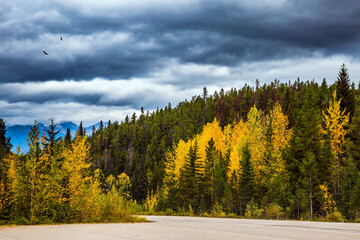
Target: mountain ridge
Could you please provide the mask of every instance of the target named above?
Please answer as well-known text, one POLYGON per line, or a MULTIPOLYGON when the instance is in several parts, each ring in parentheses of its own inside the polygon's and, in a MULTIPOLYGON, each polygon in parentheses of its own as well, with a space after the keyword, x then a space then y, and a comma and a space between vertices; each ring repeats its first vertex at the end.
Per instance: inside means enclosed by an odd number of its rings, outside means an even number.
MULTIPOLYGON (((27 152, 28 150, 27 141, 28 135, 33 125, 23 125, 18 124, 12 125, 6 127, 7 136, 11 138, 11 143, 13 146, 13 150, 16 150, 17 147, 20 146, 21 151, 27 152)), ((69 128, 72 136, 74 136, 79 127, 80 126, 70 121, 63 121, 56 124, 56 130, 61 130, 57 136, 63 138, 66 134, 67 128, 69 128)), ((99 129, 100 122, 91 125, 84 128, 87 134, 91 135, 93 126, 95 129, 99 129)), ((40 122, 38 123, 39 133, 41 137, 45 131, 48 127, 48 125, 40 122)), ((106 126, 108 122, 104 122, 104 126, 106 126)))

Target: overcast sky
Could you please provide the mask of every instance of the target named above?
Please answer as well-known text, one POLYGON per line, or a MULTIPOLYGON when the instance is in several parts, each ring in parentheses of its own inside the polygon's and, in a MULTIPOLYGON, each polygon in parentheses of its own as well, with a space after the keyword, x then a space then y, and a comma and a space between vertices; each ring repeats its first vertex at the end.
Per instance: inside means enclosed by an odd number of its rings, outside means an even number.
POLYGON ((141 107, 150 110, 165 106, 170 102, 174 107, 180 101, 202 93, 202 89, 205 85, 211 94, 218 89, 241 88, 246 83, 253 86, 258 78, 261 84, 277 79, 283 82, 296 79, 321 81, 325 77, 328 83, 334 83, 342 62, 348 67, 351 80, 358 84, 360 79, 360 0, 237 0, 222 1, 206 0, 116 0, 95 1, 91 0, 32 0, 0 0, 0 115, 8 125, 19 124, 30 124, 35 120, 44 122, 53 117, 58 122, 63 121, 84 122, 86 126, 102 120, 123 120, 126 115, 138 112, 141 107))

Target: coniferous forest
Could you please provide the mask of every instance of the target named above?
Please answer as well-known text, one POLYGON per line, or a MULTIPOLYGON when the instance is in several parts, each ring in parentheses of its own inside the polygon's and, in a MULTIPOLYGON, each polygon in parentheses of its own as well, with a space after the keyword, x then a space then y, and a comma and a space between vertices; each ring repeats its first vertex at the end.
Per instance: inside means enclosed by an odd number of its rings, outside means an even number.
POLYGON ((29 152, 23 153, 11 147, 11 141, 6 135, 5 122, 0 121, 0 219, 1 223, 88 222, 135 221, 130 215, 135 212, 213 216, 239 216, 253 218, 293 219, 331 221, 360 221, 360 86, 356 86, 350 79, 346 67, 342 64, 336 81, 330 85, 324 79, 321 84, 311 81, 280 82, 276 80, 269 84, 260 85, 257 80, 255 88, 245 84, 241 89, 221 90, 210 95, 205 87, 202 95, 181 102, 175 107, 170 105, 152 112, 141 110, 141 114, 128 116, 121 122, 108 122, 106 128, 101 121, 99 128, 87 137, 81 126, 74 137, 69 132, 64 139, 57 138, 56 125, 52 119, 45 136, 39 136, 36 121, 28 137, 29 152))

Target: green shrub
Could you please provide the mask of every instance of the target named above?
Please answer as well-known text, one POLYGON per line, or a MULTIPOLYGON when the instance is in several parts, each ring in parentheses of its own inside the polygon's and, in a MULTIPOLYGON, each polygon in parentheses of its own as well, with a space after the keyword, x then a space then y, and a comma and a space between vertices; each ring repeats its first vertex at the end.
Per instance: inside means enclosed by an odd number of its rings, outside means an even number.
POLYGON ((283 218, 284 214, 282 209, 279 205, 275 203, 272 203, 266 207, 264 213, 265 211, 265 218, 270 219, 276 219, 278 220, 283 218))
POLYGON ((253 218, 258 219, 263 218, 264 210, 258 207, 258 205, 251 200, 248 204, 246 210, 245 217, 248 218, 253 218))

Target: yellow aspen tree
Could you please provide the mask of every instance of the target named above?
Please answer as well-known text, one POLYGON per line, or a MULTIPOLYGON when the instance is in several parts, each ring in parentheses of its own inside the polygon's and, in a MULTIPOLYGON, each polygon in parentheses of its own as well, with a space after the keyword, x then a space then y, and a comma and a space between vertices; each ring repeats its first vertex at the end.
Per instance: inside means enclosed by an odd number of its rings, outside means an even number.
POLYGON ((3 210, 8 206, 9 199, 10 195, 9 197, 9 193, 10 192, 6 191, 4 181, 1 181, 0 184, 0 215, 1 215, 3 210))
POLYGON ((272 130, 272 134, 271 138, 272 146, 274 160, 271 164, 277 174, 282 174, 285 169, 285 163, 282 157, 282 150, 287 147, 292 136, 292 130, 287 128, 289 123, 287 116, 282 113, 281 105, 277 102, 267 118, 267 125, 271 124, 272 130))
POLYGON ((188 152, 188 150, 192 142, 191 140, 190 140, 186 142, 182 140, 181 139, 177 145, 175 152, 175 157, 174 155, 175 160, 174 165, 174 170, 175 178, 177 181, 180 175, 180 171, 183 167, 185 165, 186 159, 188 152))
POLYGON ((77 216, 73 216, 82 219, 84 218, 81 215, 83 207, 86 201, 87 191, 87 183, 89 183, 91 179, 89 175, 89 171, 90 165, 87 161, 89 154, 89 147, 86 141, 86 138, 77 136, 74 141, 71 149, 66 147, 63 152, 64 161, 63 166, 65 173, 65 178, 67 179, 67 183, 65 191, 66 200, 72 210, 77 216))
POLYGON ((15 164, 16 158, 13 154, 9 154, 2 159, 3 163, 3 164, 7 166, 6 172, 6 176, 5 181, 3 180, 0 181, 0 216, 2 215, 2 211, 6 211, 4 210, 11 205, 15 201, 13 187, 14 187, 13 182, 15 181, 16 173, 17 169, 15 164))
MULTIPOLYGON (((106 197, 102 192, 100 186, 100 169, 96 169, 94 172, 94 176, 89 178, 89 181, 84 183, 84 199, 81 200, 82 204, 83 204, 80 209, 80 221, 83 222, 98 222, 101 220, 102 214, 102 203, 101 199, 105 197, 106 197)), ((88 178, 86 177, 82 179, 86 180, 88 178)))
POLYGON ((171 150, 168 150, 165 154, 165 167, 164 186, 164 194, 167 195, 170 187, 178 187, 174 185, 177 185, 179 178, 179 174, 177 174, 176 170, 177 164, 177 160, 175 157, 175 152, 171 150))
POLYGON ((349 123, 349 113, 345 114, 346 110, 345 108, 342 112, 340 107, 341 99, 337 100, 336 91, 334 91, 332 100, 330 100, 329 107, 323 112, 323 116, 325 128, 321 130, 324 134, 328 134, 330 139, 331 149, 333 154, 335 158, 331 165, 331 171, 333 179, 333 182, 336 186, 337 192, 339 192, 340 184, 341 167, 340 156, 343 152, 343 145, 345 141, 345 136, 347 133, 346 127, 349 123))
POLYGON ((192 141, 190 140, 186 142, 182 140, 180 140, 176 146, 175 145, 174 150, 168 150, 165 155, 165 160, 166 158, 165 164, 164 189, 164 194, 167 195, 170 188, 177 188, 179 183, 179 179, 181 170, 184 167, 189 148, 191 144, 192 141))
POLYGON ((208 143, 211 138, 214 140, 215 144, 215 148, 223 153, 227 152, 227 147, 225 144, 225 137, 221 128, 218 120, 215 118, 213 122, 205 125, 201 134, 200 134, 195 137, 198 143, 199 150, 198 152, 200 156, 200 158, 198 162, 200 167, 204 167, 205 160, 206 156, 206 148, 208 145, 208 143))
POLYGON ((8 178, 10 184, 9 187, 8 192, 10 195, 10 200, 13 205, 11 216, 13 218, 29 217, 27 215, 29 211, 30 201, 29 194, 29 178, 27 177, 27 173, 24 165, 21 160, 24 156, 22 152, 20 151, 20 147, 18 147, 16 152, 10 155, 7 159, 9 161, 8 178))
POLYGON ((265 123, 264 118, 262 112, 254 106, 250 110, 247 117, 247 131, 249 147, 251 152, 251 156, 252 164, 254 168, 255 178, 255 183, 259 183, 261 176, 260 176, 263 166, 264 166, 263 161, 263 156, 265 149, 265 123))
POLYGON ((265 148, 266 150, 263 157, 264 163, 262 174, 261 185, 265 186, 267 190, 265 195, 262 199, 266 205, 272 202, 279 203, 288 197, 286 193, 288 181, 288 175, 286 172, 285 162, 282 156, 282 152, 288 145, 292 134, 292 130, 288 129, 288 119, 282 112, 281 105, 277 102, 266 118, 266 143, 265 148))
POLYGON ((235 122, 229 127, 227 126, 224 130, 224 134, 228 140, 227 141, 227 146, 228 144, 231 152, 230 155, 230 159, 228 175, 229 179, 230 179, 232 172, 238 172, 240 169, 240 156, 242 152, 242 148, 243 148, 247 140, 247 124, 241 120, 239 122, 235 122))
POLYGON ((321 199, 322 204, 321 209, 324 211, 325 215, 324 219, 322 219, 326 221, 337 222, 344 222, 345 219, 344 218, 341 214, 336 205, 337 205, 333 197, 329 192, 329 188, 327 184, 327 182, 324 182, 326 183, 320 185, 320 189, 322 194, 321 199))
MULTIPOLYGON (((57 219, 59 214, 58 212, 62 205, 64 200, 63 196, 64 194, 62 185, 64 176, 61 170, 60 163, 58 158, 59 156, 51 154, 50 145, 46 145, 42 151, 43 153, 40 157, 40 165, 41 163, 39 178, 39 189, 37 193, 36 200, 34 207, 34 212, 36 216, 40 219, 45 217, 44 221, 58 221, 62 219, 57 219)), ((42 142, 45 143, 46 139, 42 142)))

